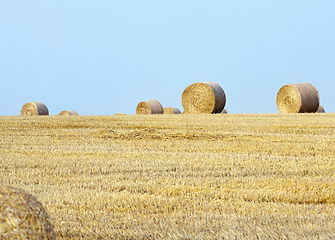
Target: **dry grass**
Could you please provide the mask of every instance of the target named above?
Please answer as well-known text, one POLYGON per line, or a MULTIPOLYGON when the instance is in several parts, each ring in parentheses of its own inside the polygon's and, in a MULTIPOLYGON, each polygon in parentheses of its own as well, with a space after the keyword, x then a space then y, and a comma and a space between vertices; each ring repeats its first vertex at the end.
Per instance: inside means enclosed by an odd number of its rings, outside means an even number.
POLYGON ((190 114, 162 115, 88 116, 50 116, 46 118, 17 116, 0 118, 0 177, 0 184, 10 184, 29 191, 39 199, 49 212, 57 239, 251 239, 335 239, 335 160, 334 156, 335 130, 335 114, 236 114, 194 115, 190 114))

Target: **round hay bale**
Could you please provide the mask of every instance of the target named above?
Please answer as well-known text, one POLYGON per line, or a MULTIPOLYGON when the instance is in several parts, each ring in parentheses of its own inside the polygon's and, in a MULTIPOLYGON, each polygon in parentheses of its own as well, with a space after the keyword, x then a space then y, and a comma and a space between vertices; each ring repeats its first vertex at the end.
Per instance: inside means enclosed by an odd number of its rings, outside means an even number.
POLYGON ((319 107, 317 111, 317 113, 325 113, 325 110, 324 109, 320 104, 319 107))
POLYGON ((65 110, 61 112, 60 111, 59 115, 73 115, 78 116, 79 114, 75 111, 67 111, 65 110))
POLYGON ((181 114, 181 112, 178 108, 170 107, 165 107, 163 110, 163 114, 181 114))
POLYGON ((212 82, 201 82, 199 83, 195 83, 189 86, 183 91, 182 98, 182 103, 185 113, 198 114, 202 114, 209 113, 207 114, 216 113, 220 113, 225 106, 226 102, 226 97, 225 93, 221 87, 221 86, 216 83, 212 82))
POLYGON ((55 239, 52 223, 45 209, 39 201, 32 195, 24 191, 24 190, 7 185, 0 185, 0 239, 55 239))
POLYGON ((222 114, 228 114, 227 110, 225 109, 223 109, 221 113, 222 114))
POLYGON ((128 115, 125 113, 115 113, 114 115, 116 116, 121 115, 128 115))
POLYGON ((49 115, 49 112, 47 107, 44 103, 38 102, 28 102, 24 104, 21 109, 21 115, 49 115))
POLYGON ((140 114, 144 115, 151 114, 163 114, 163 108, 159 101, 155 100, 145 100, 147 101, 143 101, 138 104, 136 110, 136 114, 140 114))
POLYGON ((312 84, 308 83, 298 83, 292 84, 285 85, 278 90, 276 101, 277 107, 280 113, 301 113, 316 112, 319 106, 319 95, 317 90, 312 84))

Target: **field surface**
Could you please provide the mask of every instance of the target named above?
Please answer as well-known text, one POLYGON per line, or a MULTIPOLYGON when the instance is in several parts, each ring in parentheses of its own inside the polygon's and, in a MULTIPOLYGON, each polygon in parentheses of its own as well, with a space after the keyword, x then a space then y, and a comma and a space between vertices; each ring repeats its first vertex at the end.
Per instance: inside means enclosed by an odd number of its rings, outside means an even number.
POLYGON ((83 116, 4 116, 0 117, 0 184, 9 184, 26 190, 36 196, 46 208, 52 220, 57 239, 335 239, 335 114, 239 114, 193 115, 173 115, 83 116))

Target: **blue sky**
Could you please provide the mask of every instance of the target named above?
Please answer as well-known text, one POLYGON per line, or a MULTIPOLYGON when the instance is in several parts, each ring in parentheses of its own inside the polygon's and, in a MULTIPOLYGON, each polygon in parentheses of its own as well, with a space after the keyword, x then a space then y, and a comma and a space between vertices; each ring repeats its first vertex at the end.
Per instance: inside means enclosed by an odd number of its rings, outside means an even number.
POLYGON ((281 86, 292 83, 310 82, 319 90, 321 104, 327 112, 335 112, 335 1, 312 1, 306 0, 256 1, 199 1, 195 0, 145 1, 89 1, 69 0, 41 1, 0 1, 0 63, 1 99, 0 115, 19 115, 23 104, 30 101, 39 101, 46 104, 51 115, 57 115, 63 110, 75 110, 81 115, 112 115, 116 113, 135 114, 137 104, 143 100, 156 99, 165 107, 176 107, 182 110, 181 97, 183 90, 192 83, 209 81, 218 83, 225 91, 227 98, 226 108, 229 113, 277 113, 276 96, 281 86))

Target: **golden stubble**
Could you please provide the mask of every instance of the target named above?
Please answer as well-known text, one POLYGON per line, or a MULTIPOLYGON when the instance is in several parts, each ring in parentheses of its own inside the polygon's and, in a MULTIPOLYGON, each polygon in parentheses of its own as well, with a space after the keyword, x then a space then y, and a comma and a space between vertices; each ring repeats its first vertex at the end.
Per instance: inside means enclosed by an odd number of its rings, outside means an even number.
POLYGON ((0 183, 25 189, 35 195, 49 212, 57 238, 62 239, 73 238, 162 239, 269 238, 335 238, 334 206, 335 200, 334 162, 335 114, 234 114, 200 115, 184 114, 177 115, 68 116, 29 117, 19 116, 0 117, 1 136, 0 159, 0 183))

